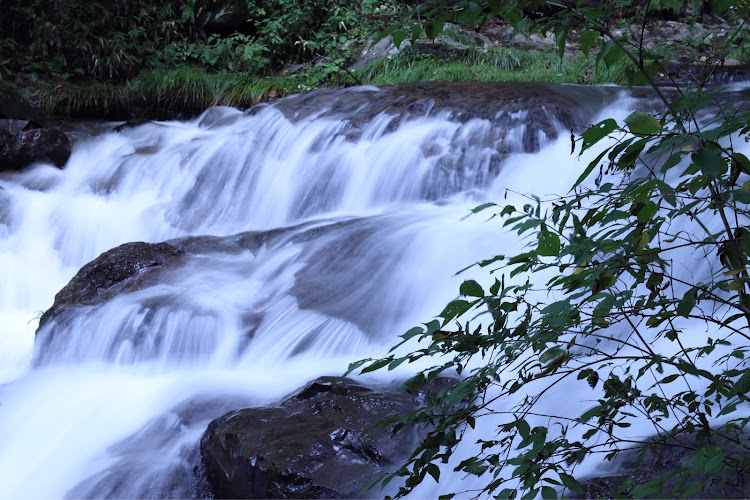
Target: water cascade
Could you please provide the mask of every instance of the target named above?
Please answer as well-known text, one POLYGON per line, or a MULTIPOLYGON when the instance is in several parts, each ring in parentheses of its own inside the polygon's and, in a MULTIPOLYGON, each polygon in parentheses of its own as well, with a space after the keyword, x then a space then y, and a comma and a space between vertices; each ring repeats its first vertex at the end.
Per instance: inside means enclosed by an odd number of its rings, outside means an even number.
POLYGON ((570 154, 570 129, 580 130, 605 108, 607 116, 625 117, 635 103, 615 88, 424 84, 385 89, 370 87, 321 91, 249 109, 212 108, 193 121, 149 123, 81 138, 64 170, 41 164, 0 179, 0 393, 0 498, 185 497, 193 496, 198 442, 208 422, 232 409, 272 403, 318 375, 339 375, 352 360, 384 353, 406 329, 437 314, 472 273, 454 277, 456 271, 503 248, 507 253, 524 245, 481 216, 467 216, 476 204, 522 193, 564 193, 580 173, 578 159, 570 154), (107 250, 129 242, 144 242, 120 249, 153 259, 153 267, 114 271, 142 277, 109 295, 93 286, 86 296, 47 314, 35 339, 39 317, 80 268, 107 250))

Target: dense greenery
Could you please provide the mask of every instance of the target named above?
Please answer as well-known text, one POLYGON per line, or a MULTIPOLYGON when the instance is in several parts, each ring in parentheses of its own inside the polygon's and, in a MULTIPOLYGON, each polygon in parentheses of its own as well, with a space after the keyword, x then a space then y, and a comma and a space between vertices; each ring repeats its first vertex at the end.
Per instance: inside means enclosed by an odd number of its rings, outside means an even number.
MULTIPOLYGON (((325 85, 366 83, 384 85, 416 80, 443 80, 538 81, 568 83, 627 83, 632 71, 626 61, 597 54, 591 33, 579 32, 577 20, 570 25, 568 40, 581 50, 560 60, 550 51, 525 51, 502 46, 486 47, 454 24, 439 32, 470 49, 443 53, 425 53, 429 40, 448 20, 464 25, 465 30, 478 29, 482 23, 499 21, 489 4, 465 3, 478 6, 461 10, 461 2, 429 2, 429 7, 402 0, 360 0, 352 3, 335 0, 276 0, 269 2, 246 0, 135 1, 126 3, 103 0, 84 2, 79 0, 31 1, 10 0, 6 5, 10 15, 0 18, 0 80, 22 87, 23 94, 47 113, 120 119, 155 111, 198 112, 209 105, 226 104, 245 108, 263 99, 310 90, 325 85), (421 35, 421 48, 407 49, 395 57, 379 60, 356 70, 346 69, 377 33, 394 35, 395 41, 421 35), (403 20, 412 16, 423 20, 405 30, 403 20), (430 18, 430 10, 445 8, 430 18)), ((709 48, 701 38, 688 45, 713 61, 728 57, 745 57, 744 39, 714 37, 709 48)), ((609 26, 628 24, 641 13, 646 0, 606 0, 609 26)), ((663 0, 651 3, 665 12, 694 19, 707 3, 681 0, 663 0)), ((521 11, 502 14, 512 23, 521 11)), ((529 32, 522 23, 515 23, 521 32, 529 32)), ((664 52, 665 56, 676 60, 675 53, 664 52)))
MULTIPOLYGON (((750 140, 750 112, 746 106, 724 105, 720 94, 696 86, 670 96, 654 86, 666 110, 655 116, 637 110, 620 123, 610 118, 592 126, 571 144, 571 154, 595 154, 567 195, 544 200, 531 196, 525 206, 485 204, 474 212, 496 211, 506 226, 531 243, 521 254, 491 256, 475 265, 488 271, 487 283, 467 279, 460 287, 460 297, 447 305, 437 319, 410 330, 387 358, 354 362, 349 369, 367 372, 435 358, 434 365, 404 382, 411 390, 449 370, 464 376, 458 385, 440 393, 437 402, 393 423, 397 429, 413 422, 430 423, 432 430, 403 467, 383 480, 405 477, 399 496, 409 492, 429 475, 440 481, 440 463, 451 461, 456 471, 481 478, 474 494, 554 498, 562 491, 583 493, 575 469, 588 458, 612 460, 626 449, 644 453, 657 446, 684 449, 688 453, 665 474, 637 482, 637 476, 615 485, 608 495, 642 497, 746 496, 750 467, 748 438, 750 374, 750 276, 750 160, 737 147, 750 140), (587 403, 585 408, 542 408, 556 390, 576 391, 587 403), (474 451, 461 450, 460 443, 469 435, 477 442, 474 451), (631 425, 650 426, 650 435, 631 431, 631 425), (481 425, 485 432, 472 435, 469 430, 481 425)), ((574 27, 591 46, 602 43, 598 58, 605 65, 628 60, 631 82, 650 82, 664 57, 631 41, 613 37, 601 9, 559 5, 553 11, 537 9, 552 2, 520 1, 533 20, 501 1, 428 4, 414 23, 393 27, 392 32, 404 35, 423 30, 433 37, 447 18, 476 22, 486 9, 513 21, 555 31, 562 39, 574 27)), ((715 3, 716 12, 746 18, 750 4, 715 3)))
POLYGON ((0 74, 23 70, 69 78, 91 78, 117 80, 131 78, 144 69, 169 69, 185 64, 197 64, 209 70, 245 71, 259 74, 273 72, 290 63, 313 58, 316 54, 328 55, 346 40, 347 35, 360 29, 360 20, 372 2, 353 3, 336 0, 275 0, 262 2, 253 0, 136 0, 125 2, 110 0, 8 0, 4 5, 4 14, 0 20, 0 74))

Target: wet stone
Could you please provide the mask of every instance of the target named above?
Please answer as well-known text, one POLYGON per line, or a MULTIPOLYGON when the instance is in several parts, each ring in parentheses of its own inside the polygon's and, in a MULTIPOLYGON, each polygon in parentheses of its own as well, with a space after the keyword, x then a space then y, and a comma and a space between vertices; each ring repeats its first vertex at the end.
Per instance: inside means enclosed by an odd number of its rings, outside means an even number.
POLYGON ((211 422, 202 438, 200 447, 203 468, 212 494, 215 498, 356 498, 373 496, 363 491, 365 487, 384 473, 397 467, 413 450, 421 431, 416 428, 407 429, 394 438, 388 428, 373 428, 381 421, 392 416, 402 416, 416 408, 429 394, 455 383, 452 379, 437 379, 433 387, 418 394, 368 388, 348 378, 335 383, 336 377, 320 377, 275 407, 242 409, 231 412, 211 422))

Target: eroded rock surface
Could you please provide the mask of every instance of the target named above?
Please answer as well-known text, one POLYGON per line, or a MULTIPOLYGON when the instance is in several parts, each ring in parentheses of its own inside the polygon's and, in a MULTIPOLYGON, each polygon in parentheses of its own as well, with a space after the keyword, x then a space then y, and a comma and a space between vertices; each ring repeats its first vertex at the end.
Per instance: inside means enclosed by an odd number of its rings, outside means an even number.
POLYGON ((167 243, 152 244, 140 242, 125 244, 105 252, 96 259, 82 267, 66 287, 56 294, 54 304, 40 319, 40 327, 67 307, 83 305, 95 305, 104 302, 117 294, 152 285, 155 281, 150 280, 166 265, 174 261, 183 251, 180 247, 167 243))
POLYGON ((414 82, 371 91, 361 87, 346 89, 322 89, 279 101, 273 105, 292 120, 303 118, 317 110, 324 109, 322 117, 345 117, 352 124, 352 130, 347 131, 348 138, 357 140, 357 130, 380 114, 393 115, 385 130, 396 129, 400 123, 422 117, 444 115, 460 123, 474 119, 489 120, 497 129, 497 135, 486 140, 488 147, 515 129, 522 137, 522 147, 525 152, 534 152, 540 149, 540 132, 549 139, 556 138, 560 130, 570 130, 588 122, 591 113, 613 94, 605 89, 593 89, 537 83, 493 82, 414 82))
MULTIPOLYGON (((418 429, 403 431, 394 437, 388 428, 373 428, 376 424, 389 417, 404 415, 417 408, 417 399, 424 396, 395 391, 383 392, 366 387, 346 378, 335 384, 334 377, 321 377, 276 407, 243 409, 231 412, 212 422, 201 440, 202 463, 214 498, 354 498, 374 495, 363 491, 366 486, 386 472, 395 469, 413 450, 419 436, 418 429)), ((445 386, 451 383, 451 379, 439 379, 437 383, 445 386)))

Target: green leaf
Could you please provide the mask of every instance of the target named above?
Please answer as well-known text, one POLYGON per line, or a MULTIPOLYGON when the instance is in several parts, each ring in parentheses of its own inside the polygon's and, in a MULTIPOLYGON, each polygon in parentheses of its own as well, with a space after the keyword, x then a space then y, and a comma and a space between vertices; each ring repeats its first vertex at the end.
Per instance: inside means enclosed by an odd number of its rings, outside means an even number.
POLYGON ((484 292, 482 287, 476 281, 472 280, 464 281, 460 287, 460 293, 463 295, 477 297, 484 297, 484 292))
POLYGON ((414 327, 409 330, 400 337, 404 339, 405 340, 407 340, 423 333, 424 333, 424 329, 420 327, 414 327))
POLYGON ((501 13, 503 5, 506 4, 505 0, 488 0, 488 5, 494 15, 498 15, 501 13))
POLYGON ((581 34, 579 40, 579 46, 587 58, 589 56, 590 50, 599 38, 599 33, 595 31, 586 31, 581 34))
POLYGON ((750 204, 750 190, 743 189, 741 190, 733 190, 732 193, 734 200, 742 204, 750 204))
POLYGON ((630 132, 636 135, 650 135, 655 134, 661 131, 662 127, 658 120, 657 120, 651 115, 639 111, 635 111, 625 118, 625 122, 628 126, 630 132))
POLYGON ((558 28, 555 39, 558 51, 558 55, 562 61, 565 54, 565 48, 567 36, 570 30, 567 26, 558 28))
POLYGON ((430 463, 427 467, 427 473, 428 473, 433 477, 436 482, 439 482, 440 472, 439 468, 436 464, 432 463, 430 463))
MULTIPOLYGON (((589 164, 581 175, 574 184, 571 191, 578 187, 591 173, 610 149, 606 149, 601 152, 595 160, 589 163, 589 164)), ((586 147, 584 143, 584 148, 586 147)))
POLYGON ((528 423, 524 420, 520 420, 516 422, 516 426, 520 435, 524 440, 528 438, 530 434, 530 427, 528 423))
POLYGON ((569 475, 564 473, 560 473, 559 476, 564 486, 571 491, 575 493, 583 493, 583 489, 579 482, 576 479, 569 475))
POLYGON ((552 347, 543 353, 540 357, 540 363, 545 364, 557 358, 565 352, 559 347, 552 347))
POLYGON ((595 64, 597 67, 603 61, 606 67, 610 68, 621 58, 626 54, 621 50, 613 40, 607 41, 602 49, 597 56, 595 64))
POLYGON ((697 288, 693 287, 681 298, 676 309, 676 314, 687 318, 695 306, 695 301, 697 292, 697 288))
POLYGON ((735 396, 741 394, 747 394, 750 390, 750 371, 743 374, 731 387, 729 392, 730 396, 735 396))
POLYGON ((651 239, 649 232, 645 231, 647 232, 642 233, 637 243, 636 248, 636 252, 638 252, 642 250, 647 246, 651 239))
POLYGON ((362 370, 361 373, 366 373, 370 372, 375 371, 388 365, 394 360, 391 356, 387 358, 381 359, 374 362, 362 370))
POLYGON ((559 255, 560 249, 560 240, 556 233, 542 230, 537 235, 538 242, 537 251, 538 256, 544 256, 555 257, 559 255))
POLYGON ((692 154, 691 158, 694 165, 700 168, 701 172, 706 175, 713 178, 717 178, 726 171, 726 161, 718 149, 704 147, 692 154))
POLYGON ((394 369, 400 365, 401 364, 408 360, 408 358, 407 357, 403 357, 397 359, 393 361, 388 365, 388 369, 389 371, 394 369))
POLYGON ((722 409, 717 415, 717 417, 735 412, 739 403, 733 403, 722 408, 722 409))
POLYGON ((401 45, 407 37, 407 33, 403 31, 399 30, 393 33, 393 42, 396 47, 400 49, 401 45))
POLYGON ((554 488, 547 486, 543 486, 541 489, 541 494, 543 499, 546 500, 556 500, 557 498, 557 492, 554 488))
POLYGON ((581 136, 584 142, 583 150, 587 149, 590 146, 595 144, 600 140, 608 135, 618 128, 617 123, 614 119, 607 119, 589 127, 581 136))
POLYGON ((646 202, 643 207, 638 211, 637 216, 638 221, 645 222, 651 220, 658 210, 657 204, 651 201, 646 202))
POLYGON ((461 315, 470 309, 474 304, 464 300, 454 300, 447 305, 440 315, 444 319, 443 324, 444 325, 451 320, 461 315))
POLYGON ((472 209, 472 213, 477 213, 484 210, 489 207, 496 206, 496 205, 497 204, 489 202, 491 203, 485 203, 476 207, 472 209))
POLYGON ((731 7, 735 6, 737 0, 714 0, 711 5, 718 15, 722 15, 726 13, 731 7))

